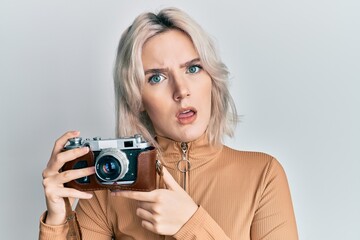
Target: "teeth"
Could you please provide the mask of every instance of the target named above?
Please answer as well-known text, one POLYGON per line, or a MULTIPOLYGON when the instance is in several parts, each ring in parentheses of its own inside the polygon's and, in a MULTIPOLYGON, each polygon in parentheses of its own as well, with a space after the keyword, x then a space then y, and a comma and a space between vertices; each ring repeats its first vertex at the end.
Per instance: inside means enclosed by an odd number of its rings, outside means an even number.
POLYGON ((187 110, 181 113, 183 113, 184 114, 190 112, 192 110, 187 110))

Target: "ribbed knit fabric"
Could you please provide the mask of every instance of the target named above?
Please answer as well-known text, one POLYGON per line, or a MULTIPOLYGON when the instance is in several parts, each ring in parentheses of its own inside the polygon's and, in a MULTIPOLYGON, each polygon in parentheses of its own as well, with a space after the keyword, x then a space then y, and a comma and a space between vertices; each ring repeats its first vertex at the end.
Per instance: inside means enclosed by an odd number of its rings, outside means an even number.
MULTIPOLYGON (((192 166, 187 176, 187 192, 200 207, 195 213, 174 236, 159 236, 142 228, 140 220, 135 213, 137 206, 137 202, 120 197, 112 197, 108 191, 97 191, 91 200, 80 200, 76 210, 84 239, 91 240, 130 239, 197 239, 204 240, 208 239, 257 240, 294 240, 298 238, 294 214, 286 176, 281 166, 276 159, 264 153, 237 151, 222 145, 216 146, 210 146, 205 136, 203 136, 197 140, 188 144, 188 158, 192 166)), ((180 143, 164 138, 158 137, 157 139, 162 151, 162 162, 179 184, 183 182, 183 175, 175 166, 182 156, 180 143)), ((51 239, 65 239, 66 231, 66 225, 53 227, 40 222, 40 240, 51 239)))
POLYGON ((39 239, 55 240, 58 239, 66 239, 66 237, 68 230, 68 225, 66 224, 61 225, 57 226, 51 226, 44 224, 44 221, 46 214, 45 212, 40 218, 40 228, 39 239))

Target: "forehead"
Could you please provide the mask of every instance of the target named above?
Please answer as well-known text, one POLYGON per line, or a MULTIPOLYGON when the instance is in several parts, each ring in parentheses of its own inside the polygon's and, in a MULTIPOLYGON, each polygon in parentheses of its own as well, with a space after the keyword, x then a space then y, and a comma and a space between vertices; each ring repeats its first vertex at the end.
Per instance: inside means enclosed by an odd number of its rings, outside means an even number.
POLYGON ((190 37, 185 33, 179 30, 170 30, 156 35, 147 40, 143 46, 142 53, 142 60, 144 67, 158 67, 162 66, 163 67, 168 64, 181 64, 188 61, 199 57, 197 52, 190 37))

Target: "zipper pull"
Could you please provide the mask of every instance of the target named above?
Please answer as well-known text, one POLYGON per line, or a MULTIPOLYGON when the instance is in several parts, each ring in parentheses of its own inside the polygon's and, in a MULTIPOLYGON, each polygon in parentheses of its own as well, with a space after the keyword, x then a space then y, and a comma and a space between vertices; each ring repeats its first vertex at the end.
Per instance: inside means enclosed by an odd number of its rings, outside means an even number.
POLYGON ((177 166, 178 170, 182 173, 183 177, 183 186, 182 186, 185 191, 187 190, 186 187, 187 182, 187 178, 186 176, 188 171, 190 170, 191 166, 190 162, 187 158, 188 144, 184 142, 181 143, 182 159, 178 161, 177 166))

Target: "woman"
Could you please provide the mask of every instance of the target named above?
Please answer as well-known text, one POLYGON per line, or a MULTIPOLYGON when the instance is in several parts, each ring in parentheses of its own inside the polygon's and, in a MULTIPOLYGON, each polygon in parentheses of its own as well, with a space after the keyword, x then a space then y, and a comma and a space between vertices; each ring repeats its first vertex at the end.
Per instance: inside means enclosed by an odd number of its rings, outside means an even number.
POLYGON ((236 118, 236 112, 227 87, 228 72, 225 66, 218 57, 210 40, 200 27, 189 16, 177 9, 170 8, 161 10, 158 14, 148 13, 140 15, 124 33, 120 41, 114 75, 117 113, 117 132, 119 136, 128 136, 140 133, 160 150, 161 160, 164 167, 164 182, 167 188, 146 192, 121 191, 117 192, 101 191, 87 193, 63 187, 63 183, 95 173, 93 167, 61 173, 58 172, 64 163, 86 154, 89 150, 84 148, 60 152, 69 138, 78 136, 80 132, 68 132, 56 141, 51 158, 43 174, 43 182, 47 205, 47 213, 42 216, 40 228, 40 239, 65 239, 68 227, 65 221, 65 206, 63 197, 80 198, 76 210, 84 239, 252 239, 297 239, 297 232, 289 190, 285 174, 279 163, 272 157, 263 153, 236 151, 221 144, 221 138, 226 134, 231 136, 236 118))

